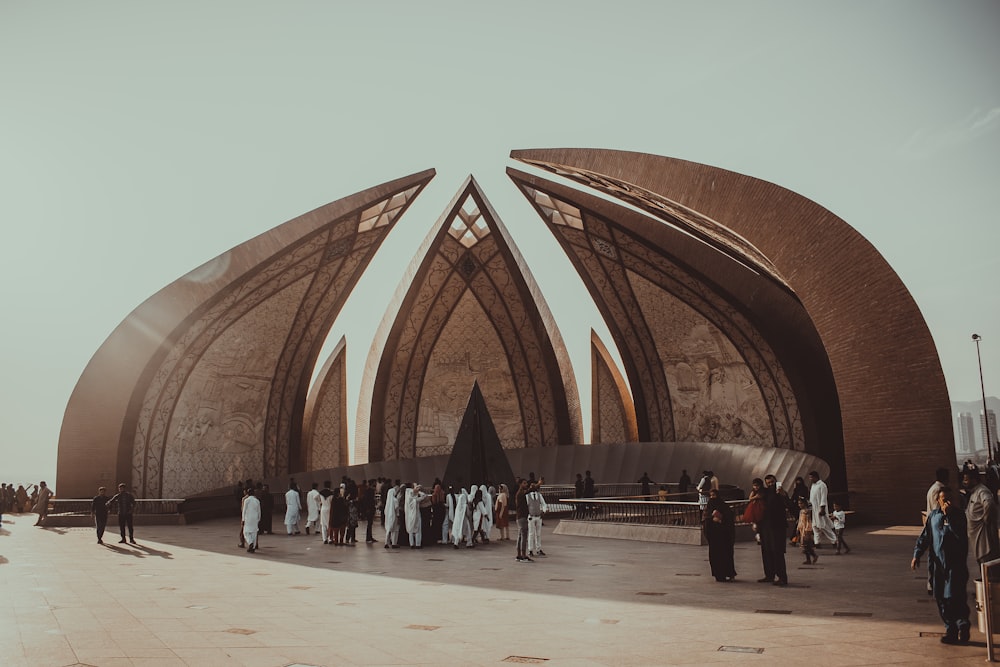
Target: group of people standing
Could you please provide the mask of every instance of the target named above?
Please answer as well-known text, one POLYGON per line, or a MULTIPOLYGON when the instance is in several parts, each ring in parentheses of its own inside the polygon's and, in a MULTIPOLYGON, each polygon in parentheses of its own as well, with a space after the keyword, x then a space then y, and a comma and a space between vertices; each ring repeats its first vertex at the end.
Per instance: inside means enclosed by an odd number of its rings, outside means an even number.
MULTIPOLYGON (((836 554, 851 552, 843 537, 847 513, 837 504, 829 508, 828 489, 816 470, 808 474, 811 484, 808 490, 802 478, 797 478, 792 496, 788 495, 773 474, 754 479, 742 519, 752 527, 761 550, 763 576, 756 581, 781 586, 788 586, 786 550, 788 541, 798 544, 806 559, 804 563, 814 563, 818 558, 815 549, 824 539, 837 549, 836 554), (795 518, 795 533, 789 541, 788 530, 789 517, 795 518)), ((710 470, 706 472, 699 487, 699 495, 704 487, 708 494, 703 509, 702 522, 709 549, 709 560, 713 577, 720 582, 732 582, 736 576, 734 556, 736 514, 728 503, 720 497, 719 488, 712 486, 710 470)))
MULTIPOLYGON (((378 514, 385 529, 384 548, 393 549, 408 545, 412 550, 438 544, 469 548, 490 543, 496 528, 499 541, 510 541, 510 514, 512 509, 517 519, 517 562, 531 562, 534 557, 545 556, 541 543, 542 518, 549 509, 540 488, 545 481, 530 474, 528 479, 518 480, 517 492, 512 496, 506 484, 474 484, 467 488, 445 487, 440 479, 436 479, 429 493, 419 484, 381 478, 361 481, 358 485, 345 477, 338 488, 326 481, 321 489, 316 482, 303 499, 297 483, 292 479, 285 495, 285 526, 288 536, 301 535, 300 524, 305 513, 305 534, 318 533, 324 544, 351 545, 357 543, 356 528, 362 520, 367 524, 365 543, 378 542, 372 535, 373 520, 378 514)), ((242 488, 240 545, 252 553, 258 549, 259 534, 270 532, 270 511, 263 503, 271 498, 267 490, 249 480, 242 488)))
POLYGON ((970 611, 967 600, 967 590, 969 573, 967 561, 970 549, 979 565, 1000 557, 1000 538, 997 515, 997 489, 987 485, 987 481, 997 486, 996 474, 984 476, 976 466, 966 465, 961 474, 961 487, 957 492, 949 486, 950 471, 946 468, 936 470, 936 479, 927 492, 926 520, 922 531, 916 542, 911 561, 911 569, 916 570, 926 553, 928 572, 927 591, 935 600, 946 631, 940 642, 947 644, 968 643, 970 635, 970 611))
POLYGON ((47 514, 49 501, 55 496, 44 480, 32 486, 30 494, 24 485, 20 485, 15 489, 13 483, 1 483, 0 488, 0 521, 4 513, 19 514, 27 512, 32 512, 38 514, 35 525, 40 525, 47 514))

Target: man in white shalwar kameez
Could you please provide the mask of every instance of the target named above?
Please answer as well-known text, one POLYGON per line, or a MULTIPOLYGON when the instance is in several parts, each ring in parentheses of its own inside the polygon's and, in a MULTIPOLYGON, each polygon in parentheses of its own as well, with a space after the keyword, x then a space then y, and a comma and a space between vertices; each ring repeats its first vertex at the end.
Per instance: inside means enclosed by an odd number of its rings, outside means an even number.
POLYGON ((385 535, 385 543, 384 548, 398 548, 398 541, 397 532, 398 528, 397 509, 398 505, 397 492, 397 487, 389 487, 386 495, 384 507, 385 535))
POLYGON ((261 506, 252 489, 247 489, 247 494, 244 499, 242 505, 242 519, 243 533, 247 546, 247 552, 254 553, 257 548, 257 543, 259 524, 261 517, 261 506))
POLYGON ((319 492, 320 494, 320 517, 319 519, 322 539, 324 544, 330 544, 332 541, 330 534, 330 526, 332 502, 334 494, 332 490, 330 481, 325 481, 323 490, 319 492))
POLYGON ((453 544, 455 549, 459 548, 459 544, 462 540, 464 535, 467 540, 467 546, 471 546, 471 526, 467 518, 467 512, 469 501, 468 492, 463 488, 458 495, 456 503, 451 535, 453 544))
POLYGON ((820 537, 825 537, 831 545, 838 543, 829 514, 827 485, 820 479, 817 471, 811 471, 808 476, 811 484, 810 491, 810 502, 813 512, 813 533, 816 546, 821 544, 820 537))
POLYGON ((291 482, 289 490, 285 493, 286 510, 284 522, 289 536, 300 533, 298 524, 300 519, 301 505, 301 501, 299 491, 295 482, 291 482))
POLYGON ((483 494, 483 502, 485 506, 485 510, 483 519, 484 543, 489 543, 494 523, 493 512, 493 499, 495 495, 485 484, 482 488, 483 494))
POLYGON ((405 495, 405 503, 404 510, 405 516, 406 530, 409 536, 409 544, 411 548, 422 548, 422 519, 419 506, 421 501, 428 496, 423 492, 420 486, 417 485, 413 488, 406 488, 405 495))
POLYGON ((310 535, 310 528, 317 529, 320 518, 320 506, 322 497, 318 489, 318 483, 314 482, 311 489, 307 495, 306 502, 308 514, 305 530, 306 534, 310 535))
POLYGON ((445 503, 446 509, 444 519, 442 526, 442 532, 441 543, 446 544, 451 541, 450 536, 455 514, 455 508, 457 501, 457 496, 454 491, 453 487, 449 486, 445 503))

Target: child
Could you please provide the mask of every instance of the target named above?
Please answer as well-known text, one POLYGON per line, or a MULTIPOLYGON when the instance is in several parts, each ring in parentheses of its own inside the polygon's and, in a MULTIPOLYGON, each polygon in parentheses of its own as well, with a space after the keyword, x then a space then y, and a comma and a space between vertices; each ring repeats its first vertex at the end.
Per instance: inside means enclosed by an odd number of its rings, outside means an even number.
POLYGON ((815 564, 818 560, 818 556, 815 550, 813 533, 812 514, 809 504, 804 498, 799 498, 799 517, 797 527, 798 538, 799 545, 806 559, 802 564, 815 564))
POLYGON ((842 547, 843 547, 845 554, 849 554, 851 550, 847 543, 843 539, 843 534, 846 523, 846 514, 839 503, 834 502, 832 516, 835 533, 837 538, 836 547, 836 554, 840 556, 842 547))

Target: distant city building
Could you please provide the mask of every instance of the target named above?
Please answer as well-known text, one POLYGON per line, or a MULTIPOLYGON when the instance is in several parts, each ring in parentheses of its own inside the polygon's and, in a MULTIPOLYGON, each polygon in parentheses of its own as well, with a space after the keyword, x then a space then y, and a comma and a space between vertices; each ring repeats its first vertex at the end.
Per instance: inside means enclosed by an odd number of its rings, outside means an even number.
POLYGON ((991 443, 995 445, 998 435, 996 414, 994 410, 987 410, 985 418, 982 411, 980 411, 980 432, 982 439, 984 449, 988 449, 987 442, 991 443), (987 433, 987 422, 989 427, 987 433))
POLYGON ((978 448, 977 444, 975 428, 972 412, 962 412, 956 416, 958 435, 957 441, 959 446, 958 452, 962 454, 974 454, 978 448))

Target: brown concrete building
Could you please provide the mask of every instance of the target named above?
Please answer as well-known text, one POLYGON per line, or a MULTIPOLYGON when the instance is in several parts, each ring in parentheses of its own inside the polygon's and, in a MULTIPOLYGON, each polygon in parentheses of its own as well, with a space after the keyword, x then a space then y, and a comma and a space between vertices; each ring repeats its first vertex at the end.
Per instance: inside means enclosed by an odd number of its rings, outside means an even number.
POLYGON ((327 205, 246 242, 165 287, 130 314, 95 354, 69 400, 60 437, 57 479, 61 496, 88 496, 97 482, 129 480, 144 497, 181 497, 228 486, 245 475, 268 479, 348 472, 357 477, 431 475, 446 458, 474 382, 478 382, 515 471, 536 470, 554 481, 567 481, 584 466, 604 482, 633 481, 647 468, 672 476, 710 466, 737 483, 770 471, 787 480, 816 467, 867 517, 890 521, 913 518, 929 482, 927 472, 953 459, 948 397, 933 341, 914 301, 879 253, 844 221, 803 197, 772 184, 716 168, 650 155, 598 150, 518 150, 511 155, 539 172, 508 169, 509 176, 569 257, 607 324, 623 368, 596 335, 591 336, 591 444, 585 444, 575 376, 557 326, 516 245, 476 182, 470 176, 418 252, 371 345, 357 408, 353 456, 348 456, 345 339, 311 385, 321 347, 341 308, 386 235, 431 178, 433 170, 398 179, 327 205))

